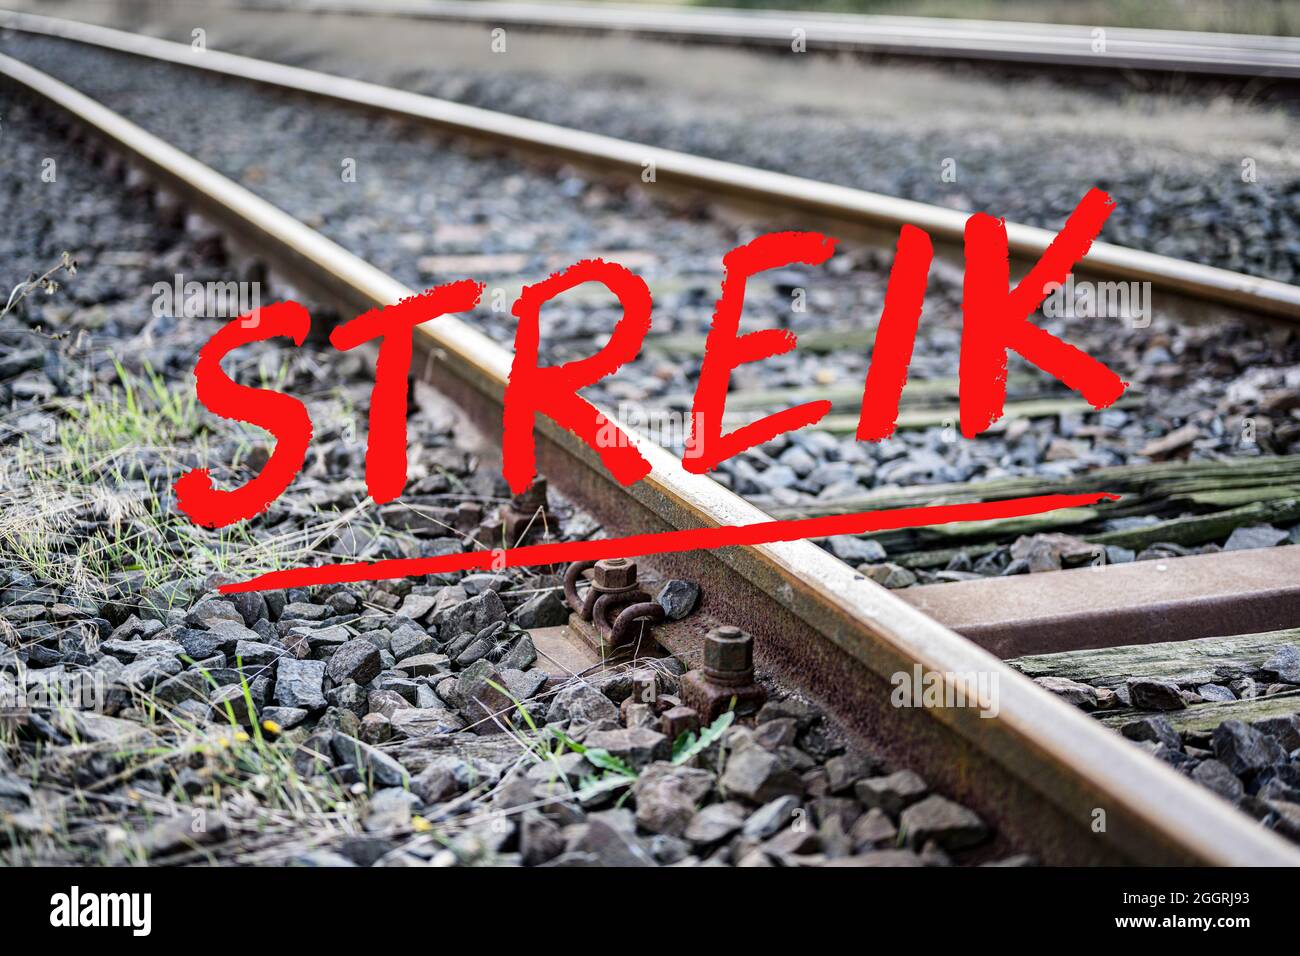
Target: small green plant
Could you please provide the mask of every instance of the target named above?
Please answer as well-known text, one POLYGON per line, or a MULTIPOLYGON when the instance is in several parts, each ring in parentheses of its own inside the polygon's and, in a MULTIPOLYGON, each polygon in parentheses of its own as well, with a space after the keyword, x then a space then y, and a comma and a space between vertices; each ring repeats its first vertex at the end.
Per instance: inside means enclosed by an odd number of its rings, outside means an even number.
POLYGON ((94 478, 106 462, 129 456, 136 450, 150 449, 163 453, 171 451, 178 441, 193 438, 199 430, 197 396, 193 387, 181 388, 169 385, 146 360, 143 364, 144 376, 132 374, 114 357, 119 387, 95 390, 79 403, 70 405, 66 411, 74 427, 59 429, 60 444, 72 468, 78 470, 82 478, 94 478))
POLYGON ((684 764, 703 751, 720 738, 727 728, 735 721, 735 710, 726 710, 697 736, 693 731, 685 731, 674 741, 671 761, 675 766, 684 764))
POLYGON ((84 394, 52 403, 61 420, 49 419, 50 428, 21 437, 10 460, 0 464, 0 563, 22 567, 44 579, 91 593, 120 572, 138 572, 143 588, 155 587, 174 577, 178 563, 201 573, 212 570, 230 573, 247 568, 272 569, 303 561, 334 528, 334 518, 323 528, 302 527, 280 534, 259 536, 248 523, 212 531, 194 524, 161 497, 168 482, 136 480, 145 464, 177 475, 189 467, 208 467, 207 435, 193 385, 167 381, 147 360, 136 373, 112 357, 114 381, 95 385, 84 394), (96 527, 85 531, 88 517, 96 527))
POLYGON ((637 771, 620 758, 611 754, 603 748, 590 748, 575 741, 562 731, 555 729, 549 730, 563 745, 572 751, 583 755, 589 763, 606 772, 634 780, 638 777, 637 771))

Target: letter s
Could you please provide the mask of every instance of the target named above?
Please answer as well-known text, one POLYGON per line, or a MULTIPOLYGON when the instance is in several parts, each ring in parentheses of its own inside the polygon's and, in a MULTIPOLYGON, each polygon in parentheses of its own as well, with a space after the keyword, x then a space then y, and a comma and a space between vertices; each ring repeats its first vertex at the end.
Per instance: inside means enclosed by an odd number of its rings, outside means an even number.
POLYGON ((174 486, 178 508, 198 525, 213 528, 223 527, 252 517, 267 508, 287 487, 301 469, 312 434, 311 418, 301 401, 279 392, 237 384, 226 375, 220 364, 225 355, 243 345, 279 336, 290 337, 299 347, 310 330, 311 319, 307 309, 295 302, 283 302, 259 309, 260 322, 247 327, 242 316, 226 324, 201 348, 195 370, 198 400, 215 415, 263 428, 276 436, 276 447, 261 472, 238 489, 227 491, 215 489, 207 468, 193 469, 181 477, 174 486))

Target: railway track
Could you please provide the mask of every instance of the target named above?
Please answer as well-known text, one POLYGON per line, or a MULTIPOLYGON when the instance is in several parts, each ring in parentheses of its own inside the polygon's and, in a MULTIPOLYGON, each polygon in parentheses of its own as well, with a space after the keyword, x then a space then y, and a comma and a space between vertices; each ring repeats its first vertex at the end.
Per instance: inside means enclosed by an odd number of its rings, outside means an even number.
MULTIPOLYGON (((814 216, 819 223, 869 238, 895 240, 897 228, 910 223, 928 231, 939 249, 958 250, 967 216, 954 210, 663 149, 484 110, 382 86, 213 50, 198 55, 187 45, 79 22, 0 10, 0 27, 73 41, 245 79, 390 114, 556 161, 569 161, 587 169, 640 176, 653 166, 656 184, 685 189, 787 221, 794 216, 814 216)), ((1171 297, 1185 297, 1192 307, 1216 304, 1283 318, 1300 317, 1300 288, 1283 283, 1097 241, 1081 261, 1078 274, 1100 279, 1146 282, 1171 297)), ((1008 222, 1007 235, 1013 266, 1035 262, 1055 236, 1048 230, 1008 222)))
POLYGON ((630 34, 686 41, 787 49, 798 38, 810 49, 1112 70, 1191 73, 1294 80, 1300 77, 1300 43, 1295 38, 1166 30, 1080 26, 997 21, 770 11, 683 8, 598 4, 542 4, 445 0, 398 0, 361 4, 348 0, 309 0, 300 4, 246 3, 248 10, 288 9, 362 16, 389 16, 559 30, 630 34))
MULTIPOLYGON (((1086 189, 1098 185, 1119 200, 1105 233, 1115 243, 1294 283, 1295 171, 1289 157, 1288 106, 1266 107, 1254 83, 1236 90, 1201 90, 1174 82, 1155 89, 1130 85, 1134 96, 1116 100, 1113 81, 1082 90, 1078 84, 1035 83, 1012 106, 1005 85, 975 73, 956 81, 949 70, 901 63, 869 64, 839 58, 771 57, 740 49, 672 46, 631 38, 514 33, 507 53, 493 52, 490 28, 481 25, 395 19, 371 19, 368 34, 387 54, 379 59, 350 43, 358 21, 346 16, 206 7, 203 12, 207 46, 384 84, 534 119, 970 212, 982 207, 1030 225, 1056 228, 1086 189), (1089 113, 1089 151, 1070 150, 1072 110, 1089 113), (1232 124, 1202 109, 1207 97, 1234 101, 1232 124), (777 95, 759 109, 748 91, 769 82, 777 95), (997 138, 973 117, 1003 115, 997 138), (1256 182, 1242 185, 1244 156, 1256 163, 1256 182), (1207 148, 1186 142, 1191 129, 1205 129, 1207 148), (652 96, 659 108, 643 111, 640 97, 652 96), (1133 105, 1153 104, 1155 114, 1133 105), (754 135, 755 128, 781 135, 754 135)), ((121 7, 69 0, 67 16, 130 29, 146 15, 148 33, 190 44, 197 11, 176 4, 121 7)))
MULTIPOLYGON (((848 566, 810 544, 802 542, 663 556, 646 565, 655 574, 697 581, 706 596, 697 614, 654 633, 671 652, 698 663, 705 633, 718 624, 738 625, 754 635, 758 664, 766 673, 811 693, 852 734, 920 771, 984 814, 1013 845, 1028 847, 1046 861, 1140 860, 1257 863, 1294 859, 1275 838, 1047 694, 913 605, 869 583, 848 566), (888 704, 890 679, 919 666, 925 673, 997 675, 1000 713, 991 719, 962 709, 901 710, 888 704), (1090 827, 1098 807, 1110 822, 1102 835, 1090 827)), ((71 114, 173 195, 179 195, 320 301, 334 302, 343 315, 398 300, 410 290, 238 186, 54 79, 6 57, 4 73, 71 114)), ((763 512, 704 477, 686 475, 672 455, 649 446, 654 473, 626 492, 603 478, 590 452, 565 432, 543 425, 538 458, 553 487, 588 510, 611 533, 762 521, 763 512)), ((213 53, 201 65, 420 118, 536 149, 559 141, 559 131, 349 82, 213 53)), ((450 320, 419 328, 428 378, 490 437, 499 429, 501 396, 510 358, 497 344, 464 324, 450 320)), ((896 224, 914 211, 943 236, 945 216, 857 194, 840 207, 810 184, 754 176, 737 188, 730 169, 666 154, 660 167, 684 186, 716 188, 726 181, 745 199, 861 227, 896 224)), ((1095 247, 1089 266, 1103 275, 1141 275, 1195 301, 1210 298, 1266 314, 1295 315, 1295 289, 1129 251, 1095 247)), ((560 144, 564 160, 628 169, 633 153, 599 137, 570 136, 560 144)), ((176 46, 92 30, 95 41, 186 62, 176 46)), ((1033 230, 1016 230, 1018 252, 1031 256, 1044 240, 1033 230)), ((1015 580, 1045 586, 1050 574, 1015 580)), ((56 26, 61 33, 91 30, 56 26)))

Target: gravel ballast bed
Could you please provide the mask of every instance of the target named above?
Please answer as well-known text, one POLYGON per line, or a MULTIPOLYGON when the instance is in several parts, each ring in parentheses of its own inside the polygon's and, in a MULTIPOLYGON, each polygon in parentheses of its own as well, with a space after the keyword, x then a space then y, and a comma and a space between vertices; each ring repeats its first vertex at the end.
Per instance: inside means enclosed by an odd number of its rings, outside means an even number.
POLYGON ((1044 688, 1101 720, 1140 747, 1285 837, 1300 843, 1300 648, 1295 631, 1117 648, 1024 658, 1010 662, 1044 688))

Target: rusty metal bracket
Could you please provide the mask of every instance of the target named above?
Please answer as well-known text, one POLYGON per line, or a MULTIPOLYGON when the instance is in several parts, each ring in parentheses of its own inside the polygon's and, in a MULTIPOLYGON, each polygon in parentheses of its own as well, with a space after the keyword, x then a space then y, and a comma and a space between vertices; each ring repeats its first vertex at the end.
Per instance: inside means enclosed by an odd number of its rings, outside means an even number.
POLYGON ((636 628, 638 624, 658 625, 665 620, 665 611, 638 583, 638 570, 635 561, 623 558, 594 561, 580 561, 569 565, 564 576, 564 591, 567 603, 573 612, 572 628, 585 636, 606 656, 634 643, 644 632, 636 628), (591 570, 591 582, 584 594, 579 594, 578 587, 583 575, 591 570))
MULTIPOLYGON (((633 629, 638 622, 642 622, 651 627, 664 621, 665 613, 663 609, 657 602, 648 599, 641 602, 630 604, 622 608, 609 626, 609 644, 616 648, 633 642, 637 635, 633 629)), ((596 621, 597 625, 604 633, 605 621, 601 609, 603 598, 597 602, 596 621)))
POLYGON ((579 597, 577 590, 577 585, 584 572, 595 567, 597 561, 591 560, 572 562, 566 569, 563 581, 564 592, 567 604, 583 621, 591 621, 592 609, 597 593, 592 588, 587 591, 585 598, 579 597))

